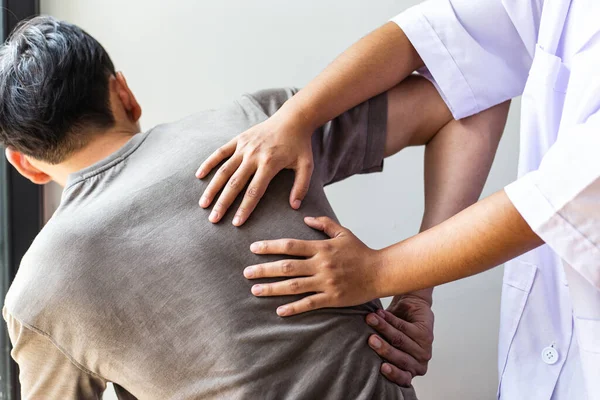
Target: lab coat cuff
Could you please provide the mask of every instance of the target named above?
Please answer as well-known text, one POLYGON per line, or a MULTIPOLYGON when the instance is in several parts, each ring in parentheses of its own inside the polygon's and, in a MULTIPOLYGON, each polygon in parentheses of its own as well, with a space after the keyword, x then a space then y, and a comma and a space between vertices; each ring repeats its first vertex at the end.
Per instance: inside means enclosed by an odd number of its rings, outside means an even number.
POLYGON ((397 24, 404 32, 424 62, 426 68, 422 68, 417 71, 433 83, 452 113, 454 119, 460 119, 475 114, 480 111, 473 93, 466 79, 448 49, 442 41, 429 21, 429 18, 444 18, 447 13, 444 9, 440 9, 439 3, 425 2, 409 9, 390 20, 397 24))
POLYGON ((600 289, 600 248, 584 235, 572 224, 560 214, 560 210, 557 210, 539 188, 535 181, 542 178, 539 171, 533 171, 504 188, 505 192, 514 206, 531 228, 560 258, 569 264, 596 288, 600 289))

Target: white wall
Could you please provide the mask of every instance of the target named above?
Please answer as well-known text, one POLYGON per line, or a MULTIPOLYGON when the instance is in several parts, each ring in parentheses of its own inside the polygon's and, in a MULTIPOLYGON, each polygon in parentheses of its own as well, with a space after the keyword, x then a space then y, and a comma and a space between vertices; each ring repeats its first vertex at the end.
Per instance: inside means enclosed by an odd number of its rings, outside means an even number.
MULTIPOLYGON (((334 57, 359 38, 418 0, 351 0, 337 1, 311 0, 293 1, 265 0, 178 1, 148 0, 41 0, 42 12, 79 24, 102 42, 111 54, 118 69, 123 70, 144 108, 143 127, 148 128, 158 123, 176 119, 205 108, 214 108, 231 100, 243 92, 269 87, 304 85, 330 62, 334 57)), ((434 358, 427 376, 414 380, 421 399, 493 399, 496 391, 496 348, 502 270, 498 269, 479 276, 438 288, 435 293, 434 308, 436 318, 434 358)), ((418 230, 422 208, 422 150, 410 149, 387 161, 385 172, 377 175, 355 177, 328 189, 328 194, 341 220, 371 247, 382 247, 412 235, 418 230)), ((509 123, 484 194, 489 194, 511 181, 516 174, 518 110, 513 106, 509 123)), ((56 192, 48 204, 56 201, 56 192)))

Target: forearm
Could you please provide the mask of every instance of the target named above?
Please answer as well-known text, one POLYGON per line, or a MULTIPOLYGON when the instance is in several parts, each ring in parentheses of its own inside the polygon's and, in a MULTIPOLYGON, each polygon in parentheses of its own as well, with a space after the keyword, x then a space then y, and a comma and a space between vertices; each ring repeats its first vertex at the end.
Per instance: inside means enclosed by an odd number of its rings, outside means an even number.
POLYGON ((407 77, 400 83, 387 92, 387 129, 385 149, 385 156, 387 157, 395 154, 406 147, 424 145, 432 141, 439 131, 452 120, 452 115, 438 91, 430 81, 418 75, 412 75, 407 77))
POLYGON ((379 253, 378 289, 381 297, 411 292, 460 279, 485 271, 539 246, 544 243, 531 229, 513 205, 504 191, 500 191, 468 208, 444 222, 411 238, 382 250, 379 253))
POLYGON ((306 127, 305 131, 310 132, 349 109, 393 87, 422 65, 422 61, 406 36, 395 23, 388 23, 363 38, 343 53, 303 89, 287 102, 274 116, 282 116, 306 127))
MULTIPOLYGON (((480 195, 490 170, 506 121, 510 102, 505 102, 471 117, 458 121, 454 120, 445 125, 426 145, 425 154, 425 172, 424 177, 425 191, 425 207, 420 232, 424 231, 444 221, 476 202, 480 195)), ((433 288, 426 288, 410 294, 428 301, 431 305, 433 288)))

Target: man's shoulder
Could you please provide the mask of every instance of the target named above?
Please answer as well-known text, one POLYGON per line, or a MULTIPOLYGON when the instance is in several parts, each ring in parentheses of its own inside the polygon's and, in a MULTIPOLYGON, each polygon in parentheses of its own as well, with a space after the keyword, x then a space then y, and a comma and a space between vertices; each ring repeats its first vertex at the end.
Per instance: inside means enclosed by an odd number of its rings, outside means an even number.
POLYGON ((261 111, 265 116, 269 117, 279 110, 283 104, 295 95, 300 90, 296 88, 288 87, 286 88, 274 88, 264 89, 254 92, 244 94, 238 102, 244 107, 248 105, 251 109, 253 107, 261 111))
POLYGON ((72 267, 76 262, 77 255, 81 250, 76 247, 77 232, 59 228, 64 223, 60 220, 50 221, 39 233, 20 262, 19 268, 5 299, 5 308, 14 316, 27 323, 37 326, 40 318, 53 308, 54 303, 62 298, 60 294, 69 284, 73 284, 77 273, 72 267))

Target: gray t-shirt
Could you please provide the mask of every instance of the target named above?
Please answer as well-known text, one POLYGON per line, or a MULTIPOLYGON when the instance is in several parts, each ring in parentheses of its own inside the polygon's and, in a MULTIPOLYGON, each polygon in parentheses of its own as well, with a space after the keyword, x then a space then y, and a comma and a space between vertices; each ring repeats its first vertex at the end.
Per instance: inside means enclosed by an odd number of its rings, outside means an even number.
POLYGON ((294 174, 287 170, 276 177, 250 220, 240 229, 230 224, 235 205, 221 224, 213 225, 207 219, 209 211, 198 207, 198 200, 209 180, 198 181, 193 175, 198 163, 223 143, 274 113, 295 91, 281 88, 244 96, 230 106, 205 112, 135 135, 124 147, 100 162, 69 177, 60 206, 28 251, 6 299, 4 312, 14 347, 13 356, 20 365, 24 398, 65 399, 98 399, 109 381, 116 383, 121 398, 158 399, 415 399, 414 389, 401 389, 379 374, 381 360, 366 344, 372 331, 364 321, 365 315, 379 307, 378 301, 346 309, 327 309, 285 319, 276 316, 276 307, 292 298, 256 298, 249 293, 252 283, 242 276, 243 267, 279 257, 258 257, 248 250, 254 240, 280 238, 322 239, 324 235, 305 226, 303 216, 334 216, 322 186, 354 174, 381 170, 384 150, 387 106, 384 95, 356 107, 317 131, 313 140, 315 171, 309 192, 300 211, 293 211, 287 202, 294 174))

